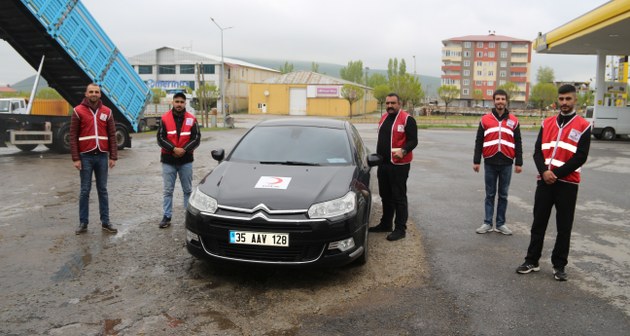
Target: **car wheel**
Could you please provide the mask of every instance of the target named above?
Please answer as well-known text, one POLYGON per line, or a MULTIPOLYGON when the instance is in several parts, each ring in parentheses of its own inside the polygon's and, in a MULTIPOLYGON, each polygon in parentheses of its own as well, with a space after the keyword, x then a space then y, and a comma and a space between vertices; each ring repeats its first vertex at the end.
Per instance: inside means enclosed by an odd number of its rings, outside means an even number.
POLYGON ((128 132, 124 129, 124 127, 116 125, 116 131, 115 136, 118 150, 122 150, 125 148, 127 143, 129 143, 129 136, 128 132))
POLYGON ((615 139, 615 132, 613 128, 608 127, 603 130, 601 134, 602 139, 607 140, 611 140, 615 139))

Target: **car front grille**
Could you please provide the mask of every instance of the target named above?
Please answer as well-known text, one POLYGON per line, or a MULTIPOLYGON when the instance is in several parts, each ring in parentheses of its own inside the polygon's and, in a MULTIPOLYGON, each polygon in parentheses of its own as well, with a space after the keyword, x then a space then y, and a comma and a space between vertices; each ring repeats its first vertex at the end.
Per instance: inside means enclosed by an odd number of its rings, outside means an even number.
POLYGON ((284 247, 275 247, 237 244, 231 244, 226 241, 215 239, 203 238, 203 245, 207 252, 217 256, 234 259, 258 262, 279 263, 304 263, 316 260, 321 256, 324 248, 324 244, 310 245, 303 245, 284 247))

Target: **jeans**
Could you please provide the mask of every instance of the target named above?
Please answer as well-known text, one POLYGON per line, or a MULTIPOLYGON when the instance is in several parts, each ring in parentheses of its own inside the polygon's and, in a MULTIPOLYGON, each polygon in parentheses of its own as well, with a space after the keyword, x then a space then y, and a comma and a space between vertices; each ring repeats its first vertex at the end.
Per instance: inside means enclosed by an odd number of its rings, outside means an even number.
POLYGON ((172 218, 173 193, 176 179, 178 174, 184 195, 184 208, 187 208, 189 199, 192 191, 192 179, 193 175, 192 168, 192 162, 190 162, 185 164, 177 165, 162 163, 162 172, 164 188, 163 189, 163 207, 164 217, 172 218))
POLYGON ((493 226, 493 218, 495 198, 497 191, 497 181, 498 183, 498 196, 496 220, 496 228, 500 227, 504 225, 506 220, 506 213, 508 202, 508 193, 512 172, 512 165, 500 165, 484 164, 485 184, 486 197, 485 198, 485 214, 484 223, 493 226))
POLYGON ((81 185, 80 192, 79 209, 80 223, 85 224, 89 224, 89 199, 92 183, 92 175, 94 174, 96 181, 96 187, 98 195, 100 218, 101 224, 105 225, 109 224, 109 209, 107 185, 108 169, 109 160, 108 153, 92 154, 87 154, 81 153, 80 156, 81 163, 80 178, 81 185))
POLYGON ((377 174, 379 190, 379 194, 382 200, 383 212, 382 217, 379 224, 391 229, 392 222, 394 222, 394 229, 400 231, 406 231, 407 227, 406 224, 408 217, 407 187, 406 185, 410 169, 410 164, 398 165, 384 163, 378 166, 377 174))

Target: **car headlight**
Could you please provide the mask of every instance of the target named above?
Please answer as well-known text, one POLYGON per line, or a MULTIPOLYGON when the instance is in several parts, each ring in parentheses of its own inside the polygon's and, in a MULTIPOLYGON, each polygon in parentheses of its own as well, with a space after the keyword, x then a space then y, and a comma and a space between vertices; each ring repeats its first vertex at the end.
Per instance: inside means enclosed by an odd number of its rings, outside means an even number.
POLYGON ((200 191, 199 188, 195 188, 191 194, 189 201, 189 205, 203 212, 213 213, 216 212, 218 205, 216 200, 200 191))
POLYGON ((315 204, 310 207, 308 211, 309 218, 330 218, 335 217, 349 213, 355 210, 356 204, 356 196, 354 192, 350 191, 344 196, 338 199, 333 200, 315 204))

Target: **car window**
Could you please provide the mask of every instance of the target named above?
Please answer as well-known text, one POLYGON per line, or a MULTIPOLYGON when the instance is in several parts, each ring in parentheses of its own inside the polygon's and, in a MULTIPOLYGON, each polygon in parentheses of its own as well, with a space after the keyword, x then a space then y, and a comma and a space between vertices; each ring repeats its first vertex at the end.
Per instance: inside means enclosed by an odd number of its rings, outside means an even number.
POLYGON ((229 160, 251 162, 281 163, 285 162, 324 165, 348 165, 352 163, 350 145, 346 131, 342 129, 296 126, 259 126, 254 128, 248 133, 244 137, 232 151, 229 160))

